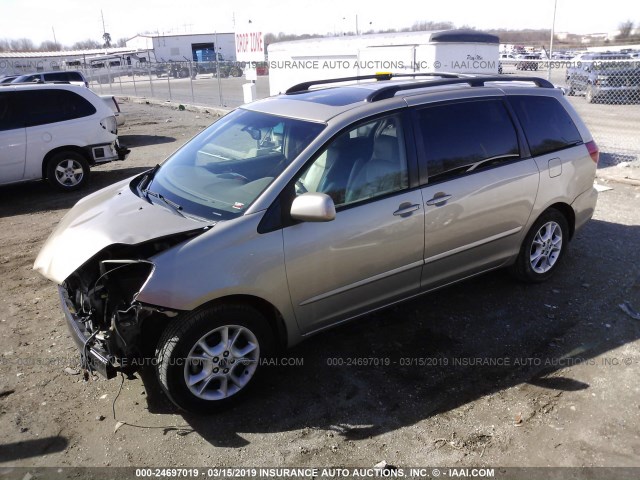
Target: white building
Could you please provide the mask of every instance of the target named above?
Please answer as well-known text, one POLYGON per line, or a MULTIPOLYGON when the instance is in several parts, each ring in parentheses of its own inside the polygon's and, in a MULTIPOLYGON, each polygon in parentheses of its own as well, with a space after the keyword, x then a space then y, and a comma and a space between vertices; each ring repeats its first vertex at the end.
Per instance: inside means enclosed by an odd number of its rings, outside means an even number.
POLYGON ((155 35, 140 34, 127 40, 126 46, 131 49, 153 50, 157 62, 172 61, 211 61, 215 60, 214 52, 221 54, 225 60, 235 60, 235 35, 231 33, 207 33, 201 34, 155 35))

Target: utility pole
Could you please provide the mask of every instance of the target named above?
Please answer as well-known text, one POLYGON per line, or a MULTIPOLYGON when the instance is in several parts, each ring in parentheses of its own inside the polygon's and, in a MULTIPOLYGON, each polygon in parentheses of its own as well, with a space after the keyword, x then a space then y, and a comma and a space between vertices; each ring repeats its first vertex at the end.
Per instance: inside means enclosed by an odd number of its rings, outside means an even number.
POLYGON ((57 49, 57 45, 58 46, 54 27, 52 26, 53 37, 55 46, 56 46, 57 49))
POLYGON ((106 28, 105 25, 104 17, 102 9, 101 10, 101 14, 103 29, 103 34, 107 33, 106 32, 106 28))
POLYGON ((555 30, 555 24, 557 5, 557 0, 554 0, 554 8, 552 26, 551 30, 550 45, 548 56, 548 80, 550 80, 551 76, 551 59, 553 52, 553 45, 555 30))

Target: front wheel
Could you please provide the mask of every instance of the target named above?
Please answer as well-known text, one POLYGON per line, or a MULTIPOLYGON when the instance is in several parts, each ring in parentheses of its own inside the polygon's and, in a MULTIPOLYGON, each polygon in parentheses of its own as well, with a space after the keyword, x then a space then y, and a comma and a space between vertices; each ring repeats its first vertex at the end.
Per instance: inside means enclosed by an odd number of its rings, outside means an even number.
POLYGON ((526 235, 519 254, 515 263, 511 268, 511 273, 519 280, 530 283, 538 283, 548 280, 554 273, 567 248, 569 237, 569 229, 567 220, 558 210, 550 208, 539 217, 526 235))
POLYGON ((89 164, 83 156, 75 152, 61 152, 54 155, 49 161, 47 165, 47 179, 52 186, 64 191, 72 191, 81 188, 87 181, 90 169, 89 164))
POLYGON ((160 340, 156 352, 157 376, 164 391, 174 404, 183 410, 202 413, 211 413, 231 405, 246 393, 261 370, 260 361, 273 353, 274 345, 273 335, 265 317, 258 311, 251 307, 243 305, 217 305, 198 310, 176 318, 169 326, 160 340))

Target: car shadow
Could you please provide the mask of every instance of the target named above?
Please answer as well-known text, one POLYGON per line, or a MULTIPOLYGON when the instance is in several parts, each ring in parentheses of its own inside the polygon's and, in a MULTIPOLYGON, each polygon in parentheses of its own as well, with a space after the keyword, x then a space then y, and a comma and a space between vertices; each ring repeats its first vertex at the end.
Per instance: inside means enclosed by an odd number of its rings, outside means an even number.
POLYGON ((619 164, 625 162, 633 162, 639 159, 640 155, 634 154, 628 154, 617 152, 612 152, 602 151, 601 150, 597 167, 598 170, 605 169, 619 164))
POLYGON ((60 192, 45 181, 38 181, 4 186, 0 187, 0 218, 46 211, 70 208, 82 198, 109 185, 136 175, 149 169, 149 167, 133 167, 116 169, 112 168, 106 170, 104 165, 96 167, 91 169, 89 181, 85 187, 73 192, 60 192))
POLYGON ((68 446, 69 442, 65 437, 57 435, 48 437, 3 444, 0 450, 0 463, 7 462, 12 462, 21 459, 36 457, 40 457, 49 454, 64 451, 68 446))
POLYGON ((119 135, 118 139, 121 145, 130 148, 153 145, 163 144, 175 142, 176 138, 168 136, 158 135, 152 135, 122 134, 124 135, 119 135))
MULTIPOLYGON (((640 305, 640 289, 632 286, 639 273, 637 265, 630 265, 625 259, 636 257, 640 241, 640 227, 593 220, 577 234, 558 273, 548 283, 532 285, 517 283, 504 271, 495 271, 369 315, 349 324, 318 335, 281 355, 278 361, 293 364, 288 366, 266 366, 262 377, 257 379, 252 393, 231 409, 212 416, 183 414, 191 428, 214 446, 238 448, 248 444, 245 433, 274 433, 309 428, 328 431, 347 440, 363 439, 399 429, 517 385, 528 384, 553 396, 561 392, 590 389, 589 384, 570 378, 558 369, 587 361, 640 338, 640 323, 627 317, 617 306, 624 298, 640 305), (600 290, 603 279, 615 287, 600 290)), ((148 410, 153 413, 180 413, 163 396, 154 375, 147 373, 141 376, 148 394, 148 410)))

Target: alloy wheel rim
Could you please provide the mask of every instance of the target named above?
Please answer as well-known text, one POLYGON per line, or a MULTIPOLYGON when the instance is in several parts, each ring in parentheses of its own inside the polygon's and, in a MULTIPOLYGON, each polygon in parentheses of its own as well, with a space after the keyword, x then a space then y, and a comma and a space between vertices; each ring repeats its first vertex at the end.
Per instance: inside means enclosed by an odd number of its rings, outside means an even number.
POLYGON ((56 180, 62 185, 68 187, 76 186, 81 182, 84 175, 84 171, 81 164, 76 160, 69 159, 61 161, 56 167, 55 172, 56 180))
POLYGON ((561 252, 563 240, 562 235, 562 230, 559 224, 553 220, 542 225, 534 237, 530 251, 530 264, 533 271, 539 274, 543 274, 552 269, 557 262, 561 252))
POLYGON ((253 377, 257 368, 260 356, 259 344, 255 335, 246 327, 235 325, 227 325, 217 328, 205 334, 194 344, 186 358, 184 370, 185 383, 192 394, 204 400, 221 400, 237 393, 245 387, 253 377))

